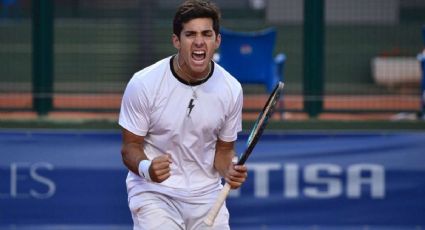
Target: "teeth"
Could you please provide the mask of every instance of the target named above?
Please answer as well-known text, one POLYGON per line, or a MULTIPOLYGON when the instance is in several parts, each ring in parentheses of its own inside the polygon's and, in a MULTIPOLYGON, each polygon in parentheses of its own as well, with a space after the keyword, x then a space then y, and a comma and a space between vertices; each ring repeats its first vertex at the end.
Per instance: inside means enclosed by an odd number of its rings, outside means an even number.
POLYGON ((193 51, 192 56, 192 58, 196 61, 202 61, 204 60, 206 56, 206 52, 201 50, 195 50, 197 51, 193 51))

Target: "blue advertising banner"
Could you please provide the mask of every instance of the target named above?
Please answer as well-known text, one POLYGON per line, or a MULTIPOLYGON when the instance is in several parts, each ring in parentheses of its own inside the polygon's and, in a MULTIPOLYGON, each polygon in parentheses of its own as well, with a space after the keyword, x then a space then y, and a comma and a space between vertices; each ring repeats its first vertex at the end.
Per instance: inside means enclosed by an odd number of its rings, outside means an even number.
MULTIPOLYGON (((241 189, 232 191, 227 201, 231 216, 230 220, 233 229, 280 229, 284 226, 318 226, 331 226, 323 229, 351 229, 343 226, 373 226, 385 226, 380 229, 424 229, 425 222, 425 132, 313 132, 309 133, 289 132, 285 133, 268 133, 262 137, 248 162, 249 172, 248 179, 241 189)), ((122 163, 120 155, 121 136, 116 132, 1 131, 0 136, 0 226, 25 226, 68 225, 72 226, 93 225, 125 226, 131 230, 131 219, 127 204, 125 181, 127 171, 122 163)), ((247 136, 242 134, 237 144, 237 151, 242 153, 247 136)))

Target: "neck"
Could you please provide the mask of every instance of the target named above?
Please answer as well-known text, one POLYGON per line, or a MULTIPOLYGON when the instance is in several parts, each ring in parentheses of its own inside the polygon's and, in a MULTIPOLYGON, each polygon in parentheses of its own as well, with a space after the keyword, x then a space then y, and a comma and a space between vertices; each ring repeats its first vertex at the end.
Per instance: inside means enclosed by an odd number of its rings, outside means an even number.
POLYGON ((200 78, 194 77, 191 76, 191 75, 181 68, 179 61, 180 61, 179 55, 178 53, 175 57, 175 63, 179 73, 180 71, 180 75, 184 75, 180 77, 182 77, 182 79, 186 80, 189 84, 205 80, 206 79, 207 79, 210 74, 211 70, 211 63, 208 63, 207 71, 206 75, 200 78))

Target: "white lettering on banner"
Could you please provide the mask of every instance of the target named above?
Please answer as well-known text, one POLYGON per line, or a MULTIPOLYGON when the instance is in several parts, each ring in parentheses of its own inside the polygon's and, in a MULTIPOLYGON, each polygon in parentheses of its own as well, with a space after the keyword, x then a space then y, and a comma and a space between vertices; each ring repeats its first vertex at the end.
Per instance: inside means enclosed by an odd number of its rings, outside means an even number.
POLYGON ((47 171, 52 171, 54 168, 52 164, 44 162, 40 162, 31 164, 29 163, 15 162, 11 163, 9 169, 0 171, 0 199, 28 199, 32 198, 39 199, 46 199, 51 197, 55 194, 56 190, 56 186, 54 181, 43 175, 42 176, 42 171, 49 170, 47 171), (40 185, 47 188, 40 191, 40 185), (4 190, 5 187, 9 187, 9 189, 4 190), (8 178, 9 180, 5 179, 8 178))
POLYGON ((19 174, 19 170, 18 169, 20 168, 18 163, 12 163, 10 166, 10 197, 15 198, 27 198, 28 196, 28 194, 18 194, 18 187, 19 181, 25 181, 27 176, 19 174))
POLYGON ((30 175, 33 180, 45 185, 48 189, 47 188, 47 192, 43 193, 37 192, 36 190, 32 189, 30 191, 31 196, 35 198, 41 199, 45 199, 51 197, 55 194, 56 188, 56 186, 54 182, 46 177, 41 176, 38 172, 39 169, 42 169, 53 170, 53 165, 49 163, 37 163, 31 166, 30 169, 30 175))
POLYGON ((299 166, 296 164, 286 164, 283 166, 284 170, 284 196, 288 198, 295 198, 299 196, 299 190, 298 186, 299 180, 299 175, 298 170, 299 172, 299 166))
MULTIPOLYGON (((254 197, 265 198, 269 196, 270 179, 269 175, 271 171, 277 172, 281 171, 283 174, 283 197, 290 199, 298 198, 302 196, 314 199, 330 199, 345 196, 351 199, 359 199, 363 196, 369 196, 374 199, 381 199, 385 198, 385 168, 381 165, 365 163, 349 165, 344 168, 336 164, 325 163, 309 164, 302 167, 294 163, 281 164, 277 163, 251 163, 247 164, 249 171, 253 173, 254 179, 254 197)), ((234 197, 238 197, 243 195, 239 189, 231 192, 229 196, 234 197)))
POLYGON ((304 172, 304 181, 309 184, 323 185, 328 189, 320 189, 319 187, 309 186, 304 189, 304 193, 307 197, 316 198, 331 198, 340 196, 342 193, 342 187, 341 182, 339 178, 331 177, 327 177, 319 176, 320 172, 324 172, 332 176, 337 176, 341 174, 343 170, 339 166, 331 164, 315 164, 313 165, 306 165, 304 172))
POLYGON ((256 164, 250 165, 251 171, 252 169, 255 173, 254 182, 255 187, 254 190, 254 196, 259 197, 267 197, 269 193, 269 188, 268 184, 269 178, 269 171, 273 170, 277 170, 281 168, 280 164, 274 163, 272 164, 256 164))
POLYGON ((378 198, 385 198, 385 175, 383 166, 379 165, 369 164, 357 164, 351 166, 348 170, 348 179, 347 179, 350 183, 347 184, 347 196, 350 198, 360 198, 362 190, 362 184, 367 185, 371 188, 371 197, 378 198), (362 177, 361 174, 366 172, 370 173, 370 177, 362 177))

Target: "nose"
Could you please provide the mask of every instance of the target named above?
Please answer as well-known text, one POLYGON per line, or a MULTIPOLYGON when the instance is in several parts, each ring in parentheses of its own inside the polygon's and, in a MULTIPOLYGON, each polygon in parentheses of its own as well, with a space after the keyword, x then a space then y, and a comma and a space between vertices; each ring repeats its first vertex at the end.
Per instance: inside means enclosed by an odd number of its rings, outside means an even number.
POLYGON ((195 46, 198 47, 202 46, 203 45, 205 41, 203 37, 204 36, 196 36, 195 40, 194 41, 195 46))

